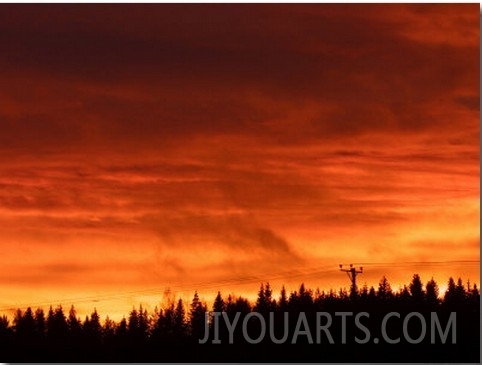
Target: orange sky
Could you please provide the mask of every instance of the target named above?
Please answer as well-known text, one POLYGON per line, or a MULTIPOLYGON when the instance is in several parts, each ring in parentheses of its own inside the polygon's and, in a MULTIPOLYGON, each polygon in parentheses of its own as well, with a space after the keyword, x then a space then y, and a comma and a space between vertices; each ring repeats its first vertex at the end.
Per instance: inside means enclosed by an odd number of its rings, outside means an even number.
POLYGON ((0 5, 0 222, 0 312, 11 313, 9 307, 52 304, 76 305, 82 315, 96 308, 118 319, 140 302, 151 309, 162 300, 165 288, 190 300, 195 289, 209 302, 215 290, 253 296, 262 281, 271 281, 277 294, 282 283, 294 290, 302 280, 314 289, 348 287, 348 278, 337 270, 339 263, 385 263, 366 266, 359 284, 375 285, 385 273, 395 290, 417 271, 426 283, 433 275, 442 288, 450 275, 479 283, 479 263, 446 263, 453 260, 479 260, 480 241, 479 104, 479 5, 324 5, 70 5, 0 5), (394 266, 393 262, 416 262, 394 266), (443 263, 421 265, 426 261, 443 263))

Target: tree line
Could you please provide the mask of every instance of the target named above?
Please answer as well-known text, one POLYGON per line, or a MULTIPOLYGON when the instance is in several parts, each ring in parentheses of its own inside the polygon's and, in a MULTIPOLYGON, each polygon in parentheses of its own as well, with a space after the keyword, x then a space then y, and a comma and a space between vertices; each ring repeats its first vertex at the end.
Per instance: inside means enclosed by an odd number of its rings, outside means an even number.
MULTIPOLYGON (((70 362, 97 361, 138 362, 186 362, 299 361, 303 362, 374 361, 411 361, 478 362, 480 350, 480 292, 476 285, 449 278, 446 292, 440 295, 437 283, 432 279, 424 285, 419 275, 415 274, 409 284, 396 291, 392 289, 386 277, 382 277, 377 288, 364 286, 354 291, 344 289, 324 291, 308 289, 302 283, 298 290, 287 292, 284 287, 276 296, 269 283, 261 284, 256 301, 252 303, 241 296, 229 295, 225 298, 219 291, 210 309, 195 291, 192 301, 187 306, 182 299, 169 300, 167 304, 150 314, 142 305, 131 310, 127 317, 117 322, 106 316, 103 322, 96 309, 82 320, 78 315, 73 304, 67 312, 61 305, 44 312, 42 308, 17 309, 11 320, 6 315, 0 316, 0 360, 8 362, 70 362), (232 320, 239 311, 242 318, 251 312, 258 312, 267 319, 273 311, 277 334, 283 330, 283 314, 306 313, 309 323, 313 325, 316 312, 368 312, 370 316, 366 326, 376 334, 382 317, 389 312, 409 313, 416 311, 429 318, 431 312, 436 312, 444 323, 451 312, 457 312, 457 344, 430 344, 428 340, 416 347, 402 341, 399 345, 375 344, 359 345, 351 339, 345 344, 334 344, 312 345, 304 343, 276 345, 267 340, 257 345, 245 343, 239 328, 234 332, 234 344, 228 344, 229 331, 225 324, 219 324, 219 336, 222 344, 213 344, 211 340, 202 345, 198 341, 205 337, 205 320, 207 311, 216 312, 225 312, 232 320)), ((249 323, 249 330, 259 334, 259 324, 253 317, 249 323)), ((401 324, 391 323, 390 333, 401 333, 401 324)), ((333 336, 339 338, 341 329, 339 324, 333 324, 333 336)), ((209 316, 208 327, 212 336, 213 319, 209 316)), ((295 315, 289 317, 290 328, 294 327, 295 315)), ((347 331, 357 331, 350 324, 347 331)), ((417 331, 417 323, 412 325, 417 331)))

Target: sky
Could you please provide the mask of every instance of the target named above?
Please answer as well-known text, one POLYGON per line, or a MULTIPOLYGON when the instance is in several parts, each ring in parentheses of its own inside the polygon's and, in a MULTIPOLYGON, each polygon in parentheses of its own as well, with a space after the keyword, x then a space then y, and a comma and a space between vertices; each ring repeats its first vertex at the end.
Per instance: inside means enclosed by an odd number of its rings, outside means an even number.
POLYGON ((282 284, 294 291, 302 281, 314 289, 349 287, 349 279, 337 269, 340 263, 365 266, 358 285, 376 285, 384 274, 396 290, 418 272, 425 283, 433 276, 443 290, 450 275, 479 283, 480 222, 479 117, 479 5, 362 4, 288 4, 10 5, 0 5, 0 290, 0 312, 9 314, 17 307, 75 304, 81 315, 96 309, 117 319, 142 302, 150 310, 170 296, 191 299, 195 290, 209 303, 218 291, 254 298, 261 282, 270 281, 277 296, 282 284))

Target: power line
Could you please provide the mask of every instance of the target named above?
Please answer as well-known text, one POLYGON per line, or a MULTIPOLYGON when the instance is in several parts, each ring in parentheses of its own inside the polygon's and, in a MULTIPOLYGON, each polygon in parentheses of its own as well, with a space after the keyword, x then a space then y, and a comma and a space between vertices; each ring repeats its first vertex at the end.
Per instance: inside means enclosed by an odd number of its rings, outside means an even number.
MULTIPOLYGON (((45 306, 49 305, 53 302, 62 303, 80 303, 97 302, 130 297, 144 294, 151 295, 163 293, 168 288, 178 290, 175 292, 182 292, 213 288, 224 287, 228 285, 234 285, 247 284, 255 282, 266 282, 289 278, 302 277, 309 277, 322 274, 335 272, 336 263, 304 269, 296 269, 274 273, 262 273, 255 275, 248 275, 219 280, 203 281, 188 284, 180 283, 167 283, 161 287, 161 286, 124 292, 123 293, 67 298, 59 300, 52 300, 48 303, 44 302, 31 303, 26 305, 16 305, 1 307, 0 311, 14 310, 18 308, 37 306, 45 306)), ((391 262, 370 262, 354 263, 351 265, 360 265, 372 267, 404 267, 418 265, 434 266, 452 264, 480 264, 480 260, 446 260, 442 261, 413 261, 391 262)), ((344 266, 350 264, 340 264, 344 266)))
MULTIPOLYGON (((77 297, 58 300, 51 300, 49 303, 45 302, 38 302, 25 305, 19 305, 7 306, 0 308, 0 311, 14 310, 20 307, 35 306, 46 306, 56 302, 59 303, 76 303, 97 302, 115 299, 126 298, 132 296, 146 294, 159 294, 163 292, 168 288, 173 289, 181 289, 176 292, 192 291, 200 289, 205 289, 213 287, 221 287, 229 285, 250 284, 248 283, 283 279, 289 277, 299 277, 317 275, 333 271, 335 270, 319 270, 319 266, 316 270, 293 270, 277 273, 273 275, 251 275, 242 277, 238 277, 213 281, 207 281, 188 284, 187 286, 183 284, 174 284, 170 283, 162 286, 125 292, 124 293, 95 296, 77 297)), ((325 267, 329 267, 327 264, 325 267)))
POLYGON ((454 264, 458 263, 465 264, 480 264, 480 260, 445 260, 443 261, 408 261, 386 262, 369 262, 353 263, 353 265, 376 266, 387 266, 398 265, 402 266, 415 265, 433 265, 454 264))

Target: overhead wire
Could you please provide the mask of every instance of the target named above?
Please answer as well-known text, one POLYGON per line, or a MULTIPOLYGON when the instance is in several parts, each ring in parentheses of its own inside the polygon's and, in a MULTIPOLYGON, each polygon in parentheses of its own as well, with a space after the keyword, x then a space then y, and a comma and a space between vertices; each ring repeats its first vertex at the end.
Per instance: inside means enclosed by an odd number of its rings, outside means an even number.
MULTIPOLYGON (((18 308, 38 306, 39 307, 50 305, 52 302, 57 303, 82 303, 97 302, 146 295, 152 295, 164 293, 168 289, 178 293, 197 290, 224 287, 230 285, 236 285, 247 284, 255 282, 267 282, 290 278, 309 277, 333 272, 338 270, 338 265, 334 264, 330 264, 304 269, 295 269, 273 273, 273 272, 260 273, 256 275, 247 275, 217 280, 205 281, 200 281, 196 283, 172 283, 168 282, 161 286, 110 294, 100 295, 93 295, 81 297, 75 297, 52 300, 48 303, 42 301, 25 305, 18 304, 0 307, 0 311, 14 310, 18 308)), ((480 260, 446 260, 444 261, 412 261, 390 262, 358 262, 347 264, 340 264, 345 266, 350 265, 361 265, 369 267, 404 267, 416 265, 427 265, 431 266, 455 264, 480 264, 480 260)))

